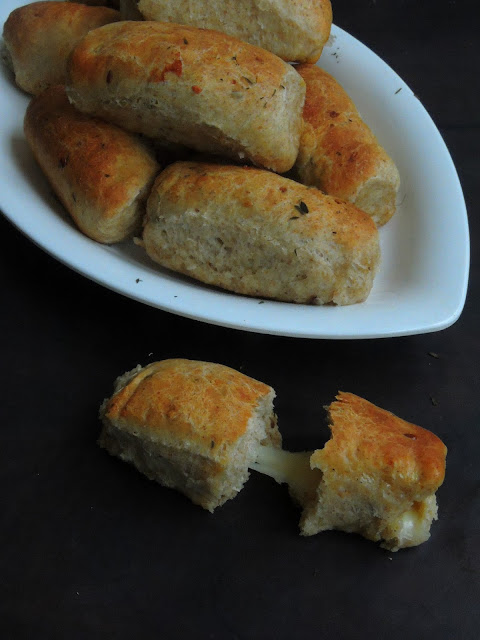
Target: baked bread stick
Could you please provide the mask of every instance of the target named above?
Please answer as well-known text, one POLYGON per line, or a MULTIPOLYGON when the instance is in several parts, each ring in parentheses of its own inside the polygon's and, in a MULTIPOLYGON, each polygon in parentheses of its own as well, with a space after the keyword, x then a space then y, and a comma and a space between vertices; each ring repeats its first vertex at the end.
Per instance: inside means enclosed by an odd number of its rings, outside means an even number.
POLYGON ((260 169, 191 162, 178 162, 166 168, 156 180, 148 201, 142 241, 149 256, 160 265, 196 279, 240 294, 308 304, 351 304, 365 300, 371 289, 379 260, 378 232, 372 219, 354 206, 288 179, 260 169))
POLYGON ((69 2, 45 1, 28 4, 12 11, 5 23, 3 33, 6 61, 14 74, 16 83, 21 89, 35 96, 48 87, 65 83, 67 58, 79 40, 91 30, 109 23, 120 20, 120 12, 101 6, 89 6, 85 4, 69 2))
POLYGON ((25 114, 24 125, 25 136, 40 167, 57 195, 80 230, 94 240, 104 243, 119 242, 140 229, 145 210, 146 200, 153 182, 160 169, 153 152, 147 143, 138 136, 124 131, 116 126, 81 113, 68 102, 63 85, 50 88, 32 100, 25 114))
POLYGON ((267 50, 289 62, 315 62, 320 58, 323 48, 329 37, 332 23, 332 8, 329 0, 248 0, 122 0, 147 20, 180 23, 223 32, 267 50))
POLYGON ((228 367, 218 364, 181 359, 170 359, 137 368, 121 376, 116 383, 114 394, 102 404, 100 413, 103 424, 99 444, 113 455, 133 464, 139 471, 164 486, 176 489, 210 512, 238 494, 249 476, 249 470, 263 445, 275 448, 281 446, 281 437, 278 431, 273 407, 274 389, 228 367))
POLYGON ((269 52, 222 33, 168 23, 134 21, 117 23, 91 31, 78 45, 69 60, 67 91, 70 99, 80 111, 109 120, 126 129, 168 143, 177 143, 200 151, 218 154, 281 172, 287 171, 293 166, 298 152, 305 90, 304 82, 294 68, 269 52))
POLYGON ((353 102, 336 80, 329 74, 315 65, 297 65, 297 70, 306 83, 307 91, 303 113, 304 125, 295 170, 302 183, 315 186, 325 192, 350 202, 370 215, 377 225, 382 226, 392 217, 396 209, 396 200, 400 182, 399 173, 393 161, 379 143, 372 131, 361 118, 353 102))

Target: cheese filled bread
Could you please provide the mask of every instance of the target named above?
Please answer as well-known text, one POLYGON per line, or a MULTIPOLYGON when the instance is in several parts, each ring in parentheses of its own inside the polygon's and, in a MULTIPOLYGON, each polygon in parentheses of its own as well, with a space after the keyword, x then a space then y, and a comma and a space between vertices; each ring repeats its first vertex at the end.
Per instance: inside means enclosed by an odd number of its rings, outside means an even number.
POLYGON ((329 37, 332 23, 332 8, 329 0, 244 0, 122 0, 135 8, 147 20, 180 23, 223 32, 267 50, 287 61, 315 62, 320 58, 323 48, 329 37))
POLYGON ((32 100, 26 112, 24 123, 25 136, 39 165, 48 179, 53 189, 81 231, 98 242, 109 243, 121 241, 140 227, 145 210, 145 202, 153 182, 160 168, 150 147, 138 136, 124 131, 116 126, 81 113, 68 102, 63 85, 50 88, 32 100))
POLYGON ((228 367, 218 364, 181 359, 170 359, 140 367, 118 378, 113 396, 103 402, 100 413, 103 424, 99 444, 111 454, 131 463, 144 474, 164 486, 176 489, 210 512, 238 494, 249 476, 248 469, 264 444, 274 448, 281 446, 281 437, 277 428, 273 407, 274 389, 228 367))
POLYGON ((13 71, 16 84, 26 92, 36 95, 51 85, 65 84, 67 58, 79 40, 92 29, 120 20, 120 15, 118 11, 101 6, 88 6, 84 4, 69 2, 45 1, 28 4, 12 11, 4 25, 3 34, 6 61, 13 71))
POLYGON ((292 496, 303 509, 300 524, 301 533, 306 536, 333 529, 360 534, 370 540, 382 542, 381 546, 392 551, 421 544, 429 539, 431 523, 437 518, 437 505, 435 493, 444 480, 446 448, 442 441, 430 431, 409 423, 355 395, 341 392, 328 409, 332 436, 322 449, 313 452, 294 453, 265 450, 264 458, 259 457, 253 468, 272 476, 279 482, 287 482, 292 496))
POLYGON ((393 161, 380 145, 372 132, 361 118, 352 100, 334 78, 317 66, 307 64, 295 67, 306 83, 306 98, 303 112, 304 126, 295 170, 302 183, 315 186, 327 193, 351 202, 372 216, 377 225, 384 225, 396 211, 396 200, 400 182, 399 173, 393 161))
POLYGON ((143 232, 143 244, 149 256, 160 265, 202 281, 237 293, 299 303, 322 304, 331 302, 342 305, 363 301, 369 294, 379 260, 378 232, 370 217, 351 205, 273 173, 250 167, 225 166, 195 162, 177 162, 164 170, 157 179, 148 200, 143 232))
POLYGON ((141 133, 151 138, 181 144, 197 150, 223 155, 238 160, 248 160, 257 165, 279 172, 287 171, 293 166, 298 152, 305 92, 304 82, 295 69, 271 53, 222 33, 169 23, 141 21, 115 23, 92 31, 78 44, 69 60, 67 91, 70 99, 81 111, 104 118, 128 130, 141 133))

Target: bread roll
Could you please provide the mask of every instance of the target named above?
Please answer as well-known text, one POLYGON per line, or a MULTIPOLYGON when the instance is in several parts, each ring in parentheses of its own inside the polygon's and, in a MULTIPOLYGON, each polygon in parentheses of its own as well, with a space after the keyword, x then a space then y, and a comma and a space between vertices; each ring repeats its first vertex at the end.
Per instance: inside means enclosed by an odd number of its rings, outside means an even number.
POLYGON ((112 454, 132 464, 148 477, 167 487, 175 488, 186 495, 195 503, 210 511, 234 497, 241 490, 249 475, 248 468, 253 462, 262 443, 280 447, 281 442, 272 405, 275 393, 272 388, 225 366, 217 364, 180 359, 173 359, 154 363, 144 368, 139 367, 119 378, 113 396, 103 403, 100 412, 103 423, 99 444, 112 454))
POLYGON ((125 0, 132 5, 137 5, 139 11, 146 20, 154 20, 192 25, 198 27, 217 30, 228 34, 267 50, 288 61, 316 62, 320 57, 323 47, 329 38, 332 21, 332 10, 330 0, 245 0, 125 0))
POLYGON ((291 495, 303 508, 300 524, 302 535, 312 535, 322 531, 334 529, 357 533, 372 541, 383 541, 382 546, 392 551, 421 544, 430 538, 430 527, 437 514, 436 491, 444 480, 446 448, 440 439, 431 432, 409 423, 355 395, 341 392, 329 407, 330 425, 332 437, 323 448, 313 452, 291 454, 266 450, 264 456, 258 458, 253 468, 270 475, 280 482, 288 482, 291 495))
POLYGON ((139 137, 124 131, 116 126, 80 113, 69 103, 62 85, 49 89, 32 100, 26 112, 24 125, 26 138, 39 164, 56 193, 79 228, 87 235, 97 241, 107 243, 121 241, 140 226, 140 222, 145 210, 145 201, 159 168, 152 151, 139 137))
POLYGON ((67 57, 78 41, 91 30, 120 19, 118 11, 104 7, 90 7, 83 4, 66 2, 46 1, 26 5, 12 11, 4 25, 3 36, 5 45, 7 62, 14 73, 16 84, 26 92, 36 95, 48 87, 65 83, 67 57))
POLYGON ((205 282, 242 294, 294 302, 321 304, 332 302, 343 305, 365 300, 370 290, 379 259, 378 232, 371 218, 351 205, 285 178, 260 169, 178 161, 162 172, 156 181, 148 201, 143 234, 143 242, 148 255, 161 265, 205 282))
POLYGON ((185 145, 200 151, 215 153, 238 159, 247 159, 258 165, 280 172, 290 170, 298 151, 304 96, 304 82, 292 67, 272 54, 224 34, 180 25, 155 22, 120 22, 92 31, 76 48, 70 58, 68 92, 70 100, 82 111, 110 120, 127 129, 161 140, 185 145))
POLYGON ((400 182, 398 171, 393 161, 380 145, 371 130, 362 120, 353 102, 333 77, 318 67, 306 64, 295 67, 306 83, 307 91, 303 114, 305 123, 295 169, 302 183, 315 186, 327 193, 351 202, 369 214, 379 226, 385 224, 395 212, 397 194, 400 182))

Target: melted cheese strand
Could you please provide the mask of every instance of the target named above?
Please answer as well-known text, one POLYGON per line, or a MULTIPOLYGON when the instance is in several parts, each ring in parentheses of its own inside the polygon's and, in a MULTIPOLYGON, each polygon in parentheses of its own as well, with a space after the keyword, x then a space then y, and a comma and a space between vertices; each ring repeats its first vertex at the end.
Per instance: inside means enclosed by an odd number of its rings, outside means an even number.
POLYGON ((271 477, 280 484, 287 483, 294 493, 305 493, 316 487, 321 479, 322 474, 319 470, 310 468, 310 458, 313 452, 290 452, 269 446, 258 446, 256 460, 250 468, 261 473, 271 477))

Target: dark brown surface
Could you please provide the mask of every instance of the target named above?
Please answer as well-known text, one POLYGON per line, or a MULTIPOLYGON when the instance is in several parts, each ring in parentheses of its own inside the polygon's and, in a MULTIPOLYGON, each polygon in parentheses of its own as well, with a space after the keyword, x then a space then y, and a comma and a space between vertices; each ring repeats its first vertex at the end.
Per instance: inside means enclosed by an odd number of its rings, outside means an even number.
POLYGON ((48 257, 1 218, 2 250, 0 255, 2 382, 0 464, 0 638, 147 638, 243 639, 340 638, 421 638, 477 640, 480 628, 480 340, 479 207, 480 143, 478 106, 480 62, 475 1, 337 1, 334 5, 335 22, 367 44, 393 67, 421 99, 443 135, 459 172, 469 211, 472 251, 470 287, 464 313, 456 324, 444 332, 406 338, 366 341, 315 341, 250 334, 197 323, 149 308, 95 285, 48 257), (440 515, 428 544, 393 554, 356 536, 330 532, 304 539, 297 534, 298 513, 283 488, 254 473, 240 495, 211 516, 178 494, 153 484, 97 447, 99 405, 118 374, 139 363, 176 356, 216 361, 237 368, 275 387, 277 412, 287 448, 316 447, 328 434, 323 406, 332 401, 338 389, 349 390, 439 435, 449 448, 445 483, 439 491, 440 515))

